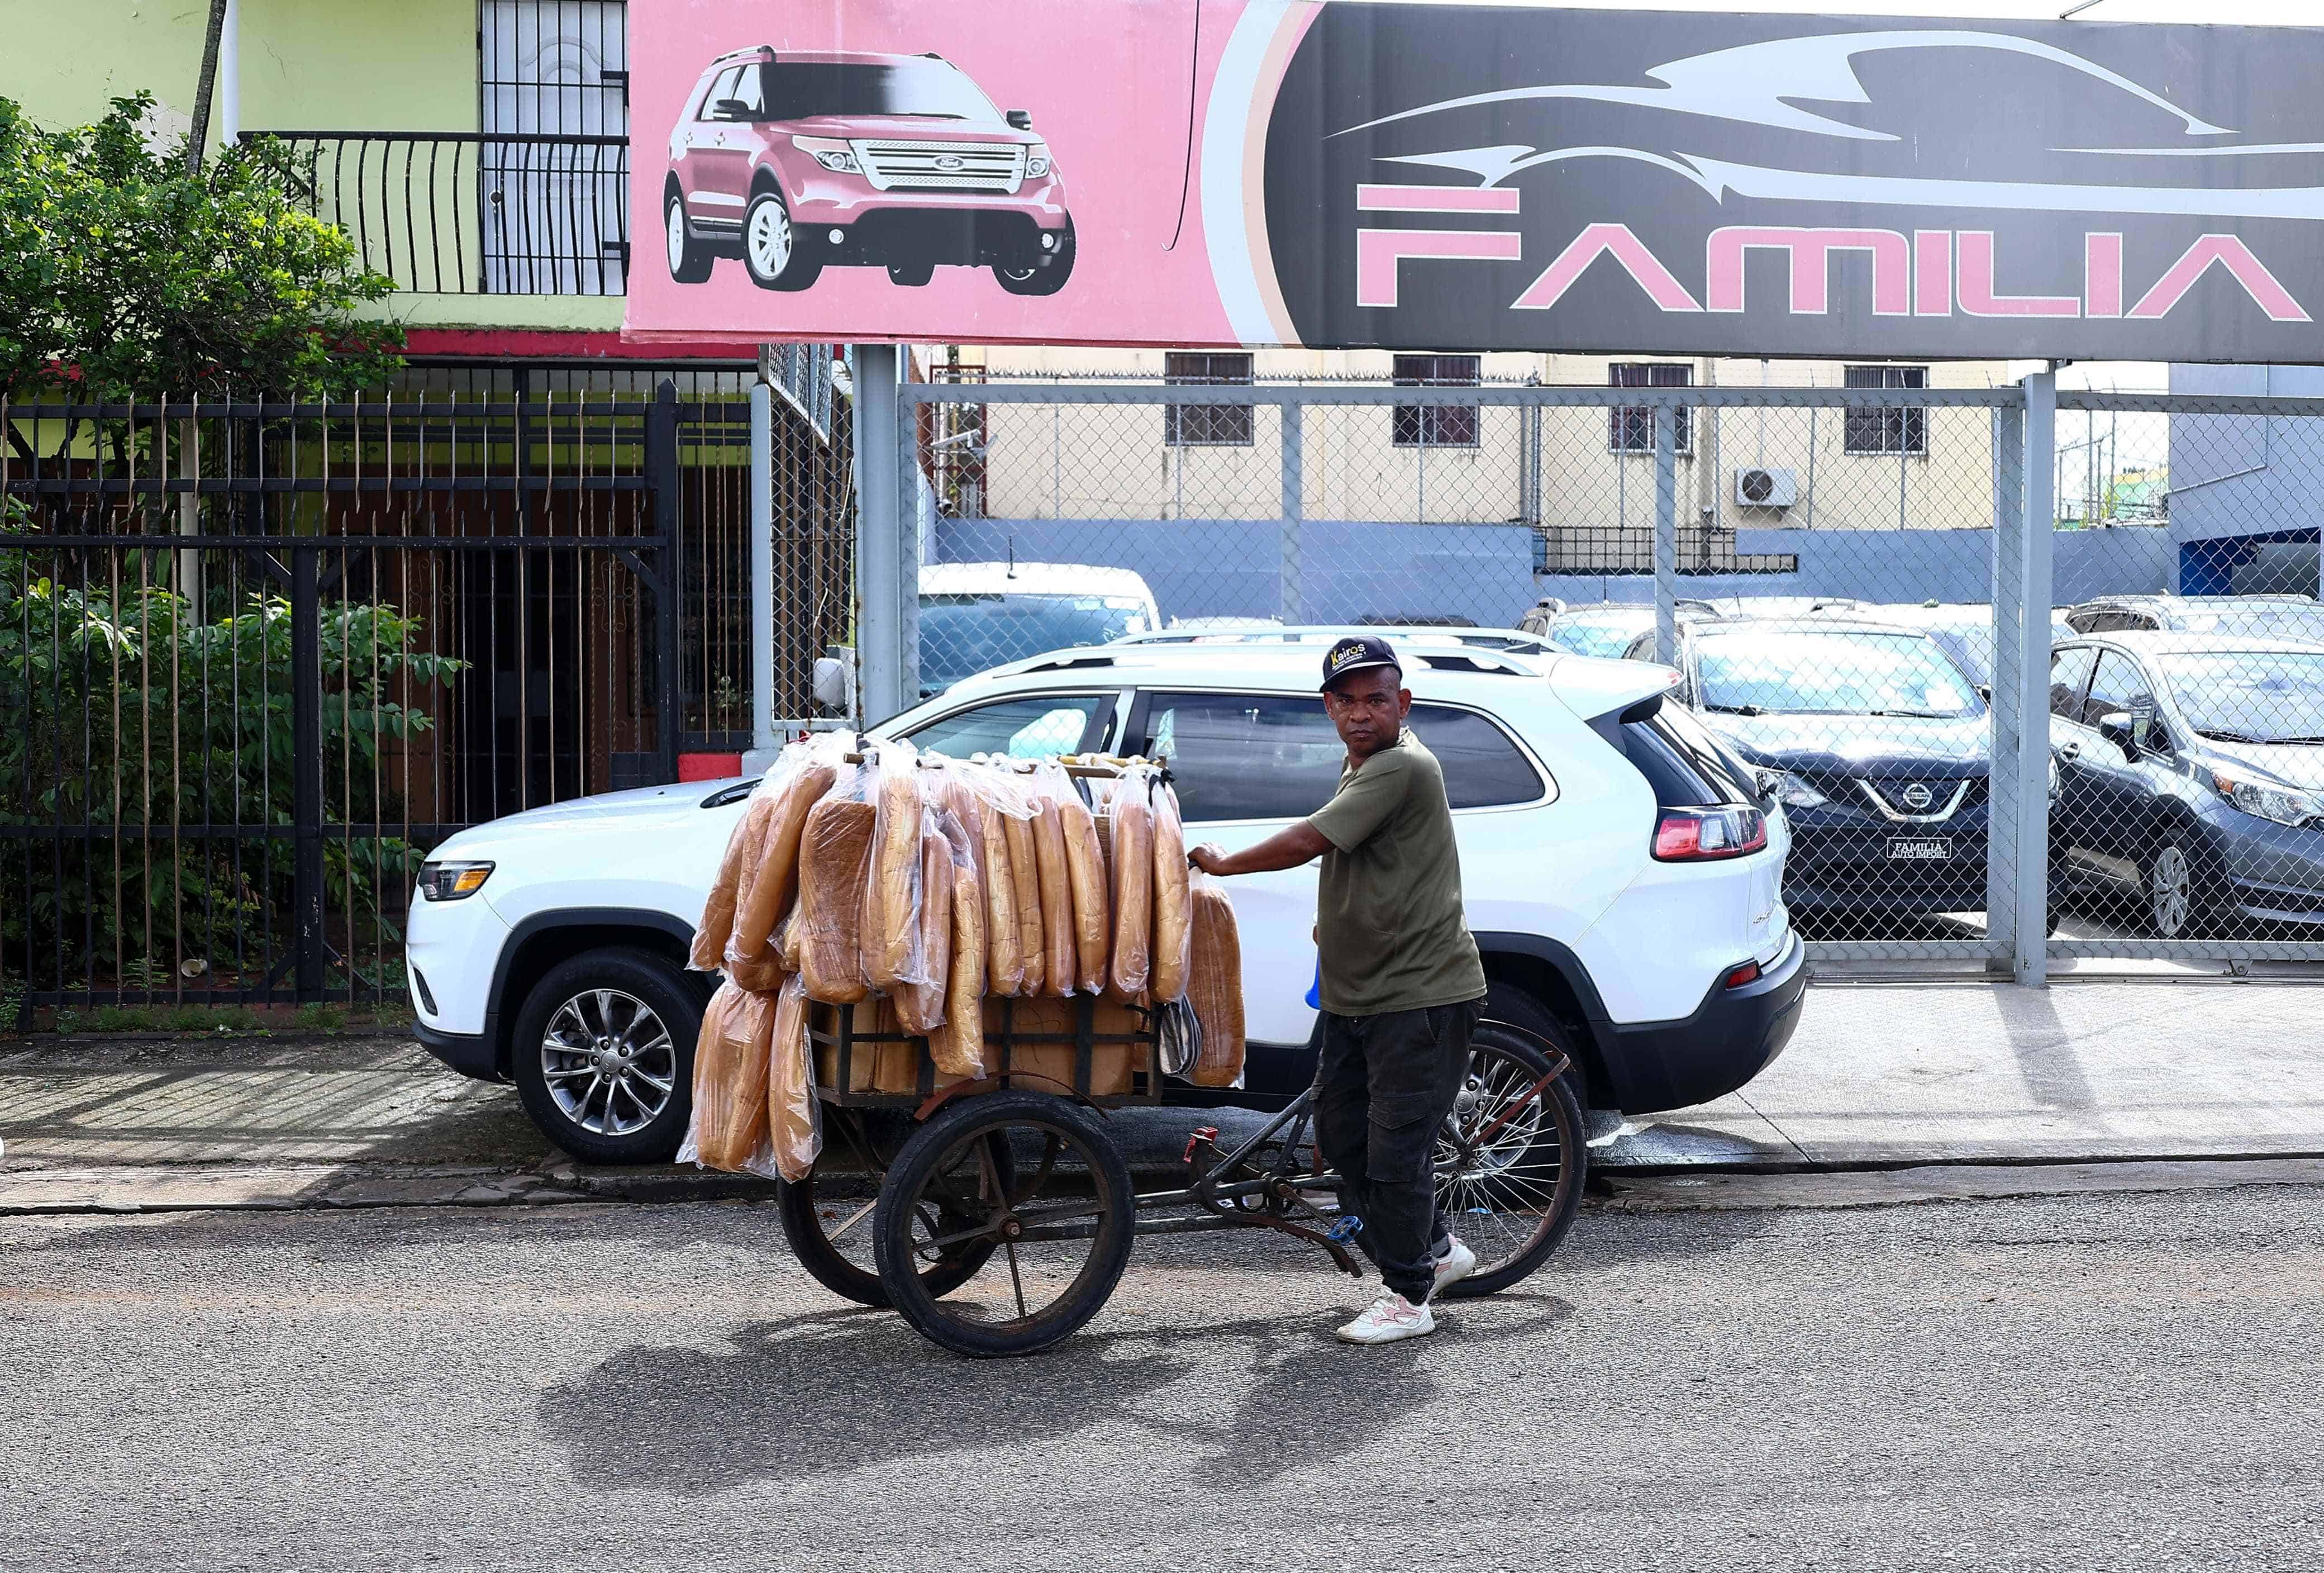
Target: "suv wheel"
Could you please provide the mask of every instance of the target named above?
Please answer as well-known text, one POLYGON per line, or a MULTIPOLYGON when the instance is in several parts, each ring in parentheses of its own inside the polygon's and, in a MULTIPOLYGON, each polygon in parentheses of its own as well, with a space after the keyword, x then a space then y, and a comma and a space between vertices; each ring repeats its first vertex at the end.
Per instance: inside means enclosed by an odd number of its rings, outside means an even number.
POLYGON ((1073 273, 1076 246, 1074 230, 1069 226, 1064 232, 1059 249, 1046 264, 1028 257, 1022 265, 993 264, 994 276, 1003 289, 1014 294, 1028 296, 1050 296, 1063 289, 1073 273))
POLYGON ((763 187, 752 196, 743 221, 742 254, 745 266, 754 282, 764 288, 789 291, 807 289, 820 275, 821 260, 810 253, 808 241, 796 229, 779 191, 763 187))
POLYGON ((511 1053, 512 1078, 528 1114, 551 1141, 578 1160, 599 1164, 664 1163, 675 1155, 685 1135, 690 1113, 692 1066, 703 1007, 675 966, 642 949, 611 948, 584 953, 558 965, 531 990, 518 1017, 511 1053))
POLYGON ((688 284, 704 282, 710 277, 714 258, 712 252, 692 236, 680 192, 674 185, 666 195, 665 208, 666 249, 669 269, 675 282, 688 284))
POLYGON ((1486 1019, 1505 1022, 1548 1042, 1565 1055, 1573 1066, 1567 1081, 1588 1118, 1592 1102, 1588 1068, 1565 1026, 1531 995, 1509 983, 1489 980, 1486 1002, 1486 1019))

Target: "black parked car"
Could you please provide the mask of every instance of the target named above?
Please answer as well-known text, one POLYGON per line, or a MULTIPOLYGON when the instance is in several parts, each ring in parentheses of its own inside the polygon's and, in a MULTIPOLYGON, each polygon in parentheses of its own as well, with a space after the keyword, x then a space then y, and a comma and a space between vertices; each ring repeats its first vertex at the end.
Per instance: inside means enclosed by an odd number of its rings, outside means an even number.
POLYGON ((2168 939, 2231 936, 2262 921, 2324 928, 2324 647, 2224 634, 2123 632, 2074 641, 2052 654, 2051 739, 2062 782, 2052 824, 2052 841, 2073 889, 2135 897, 2152 931, 2168 939))
MULTIPOLYGON (((1991 717, 1975 686, 1927 634, 1915 629, 1828 615, 1794 619, 1702 623, 1680 628, 1681 694, 1746 761, 1768 772, 1794 836, 1783 888, 1786 903, 1802 918, 1845 918, 1879 931, 1929 914, 1984 911, 1987 898, 1987 805, 1991 717)), ((1650 654, 1650 636, 1631 647, 1634 659, 1650 654)))

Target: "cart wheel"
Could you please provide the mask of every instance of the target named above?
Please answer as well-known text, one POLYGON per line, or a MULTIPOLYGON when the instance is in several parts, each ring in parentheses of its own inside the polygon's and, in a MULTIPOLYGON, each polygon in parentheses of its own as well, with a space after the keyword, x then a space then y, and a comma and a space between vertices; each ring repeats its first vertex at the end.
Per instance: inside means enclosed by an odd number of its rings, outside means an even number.
MULTIPOLYGON (((777 1206, 784 1234, 793 1252, 811 1277, 842 1298, 882 1309, 891 1303, 877 1272, 872 1219, 873 1199, 897 1152, 913 1129, 908 1121, 867 1118, 862 1110, 825 1107, 826 1152, 850 1160, 860 1169, 857 1174, 833 1174, 820 1197, 815 1170, 800 1181, 779 1183, 777 1206)), ((940 1296, 952 1292, 982 1268, 995 1246, 989 1241, 970 1241, 923 1273, 930 1294, 940 1296)), ((1005 1175, 1013 1179, 1013 1160, 1004 1152, 1005 1175)))
POLYGON ((954 1105, 922 1127, 902 1148, 881 1186, 873 1221, 881 1279, 895 1309, 927 1338, 960 1355, 981 1356, 1028 1354, 1047 1347, 1080 1328, 1103 1306, 1125 1269, 1133 1240, 1135 1203, 1128 1163, 1096 1116, 1049 1093, 1011 1090, 977 1096, 954 1105), (926 1266, 971 1245, 982 1245, 992 1258, 985 1271, 943 1300, 933 1291, 926 1266))
POLYGON ((1469 1078, 1435 1151, 1437 1206, 1479 1260, 1471 1273, 1442 1291, 1448 1299, 1490 1294, 1527 1278, 1554 1251, 1576 1216, 1586 1177, 1587 1157, 1584 1121, 1568 1073, 1532 1095, 1550 1069, 1549 1045, 1533 1034, 1499 1022, 1485 1022, 1472 1034, 1469 1078))

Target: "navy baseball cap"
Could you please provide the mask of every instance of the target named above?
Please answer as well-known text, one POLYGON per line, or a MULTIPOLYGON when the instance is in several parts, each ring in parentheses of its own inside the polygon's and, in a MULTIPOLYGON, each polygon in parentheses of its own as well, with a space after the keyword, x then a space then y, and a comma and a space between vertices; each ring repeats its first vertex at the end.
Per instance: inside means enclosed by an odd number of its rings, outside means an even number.
POLYGON ((1380 667, 1401 669, 1400 662, 1386 641, 1377 636, 1349 636, 1337 642, 1328 651, 1323 663, 1323 689, 1328 690, 1333 681, 1349 672, 1380 667))

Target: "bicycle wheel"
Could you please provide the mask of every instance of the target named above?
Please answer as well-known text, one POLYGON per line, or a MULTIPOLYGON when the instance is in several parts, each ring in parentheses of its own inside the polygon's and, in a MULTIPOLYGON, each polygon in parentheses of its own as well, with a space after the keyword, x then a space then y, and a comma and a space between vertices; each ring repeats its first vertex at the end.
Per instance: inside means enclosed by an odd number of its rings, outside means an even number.
MULTIPOLYGON (((872 1218, 881 1181, 913 1128, 905 1116, 825 1107, 825 1153, 856 1167, 857 1172, 812 1170, 802 1181, 779 1183, 777 1210, 787 1241, 808 1274, 836 1295, 866 1306, 885 1309, 891 1303, 878 1273, 872 1218)), ((982 1269, 993 1250, 992 1243, 971 1240, 923 1271, 930 1294, 948 1294, 982 1269)), ((1001 1159, 1013 1176, 1013 1163, 1005 1152, 1001 1159)))
POLYGON ((1437 1206, 1479 1260, 1473 1272, 1442 1291, 1446 1299, 1488 1295, 1528 1277, 1555 1250, 1576 1215, 1586 1177, 1587 1155, 1583 1117, 1567 1074, 1543 1083, 1552 1069, 1548 1045, 1534 1035, 1499 1022, 1480 1022, 1472 1037, 1469 1077, 1435 1151, 1437 1206))
POLYGON ((906 1143, 882 1184, 872 1223, 881 1278, 893 1307, 927 1338, 959 1355, 986 1356, 1029 1354, 1056 1343, 1084 1325, 1106 1302, 1127 1264, 1134 1233, 1134 1197, 1128 1165, 1109 1134, 1091 1113, 1055 1095, 1015 1090, 978 1095, 945 1109, 906 1143), (926 1267, 973 1245, 987 1249, 988 1267, 946 1297, 932 1291, 926 1267))

